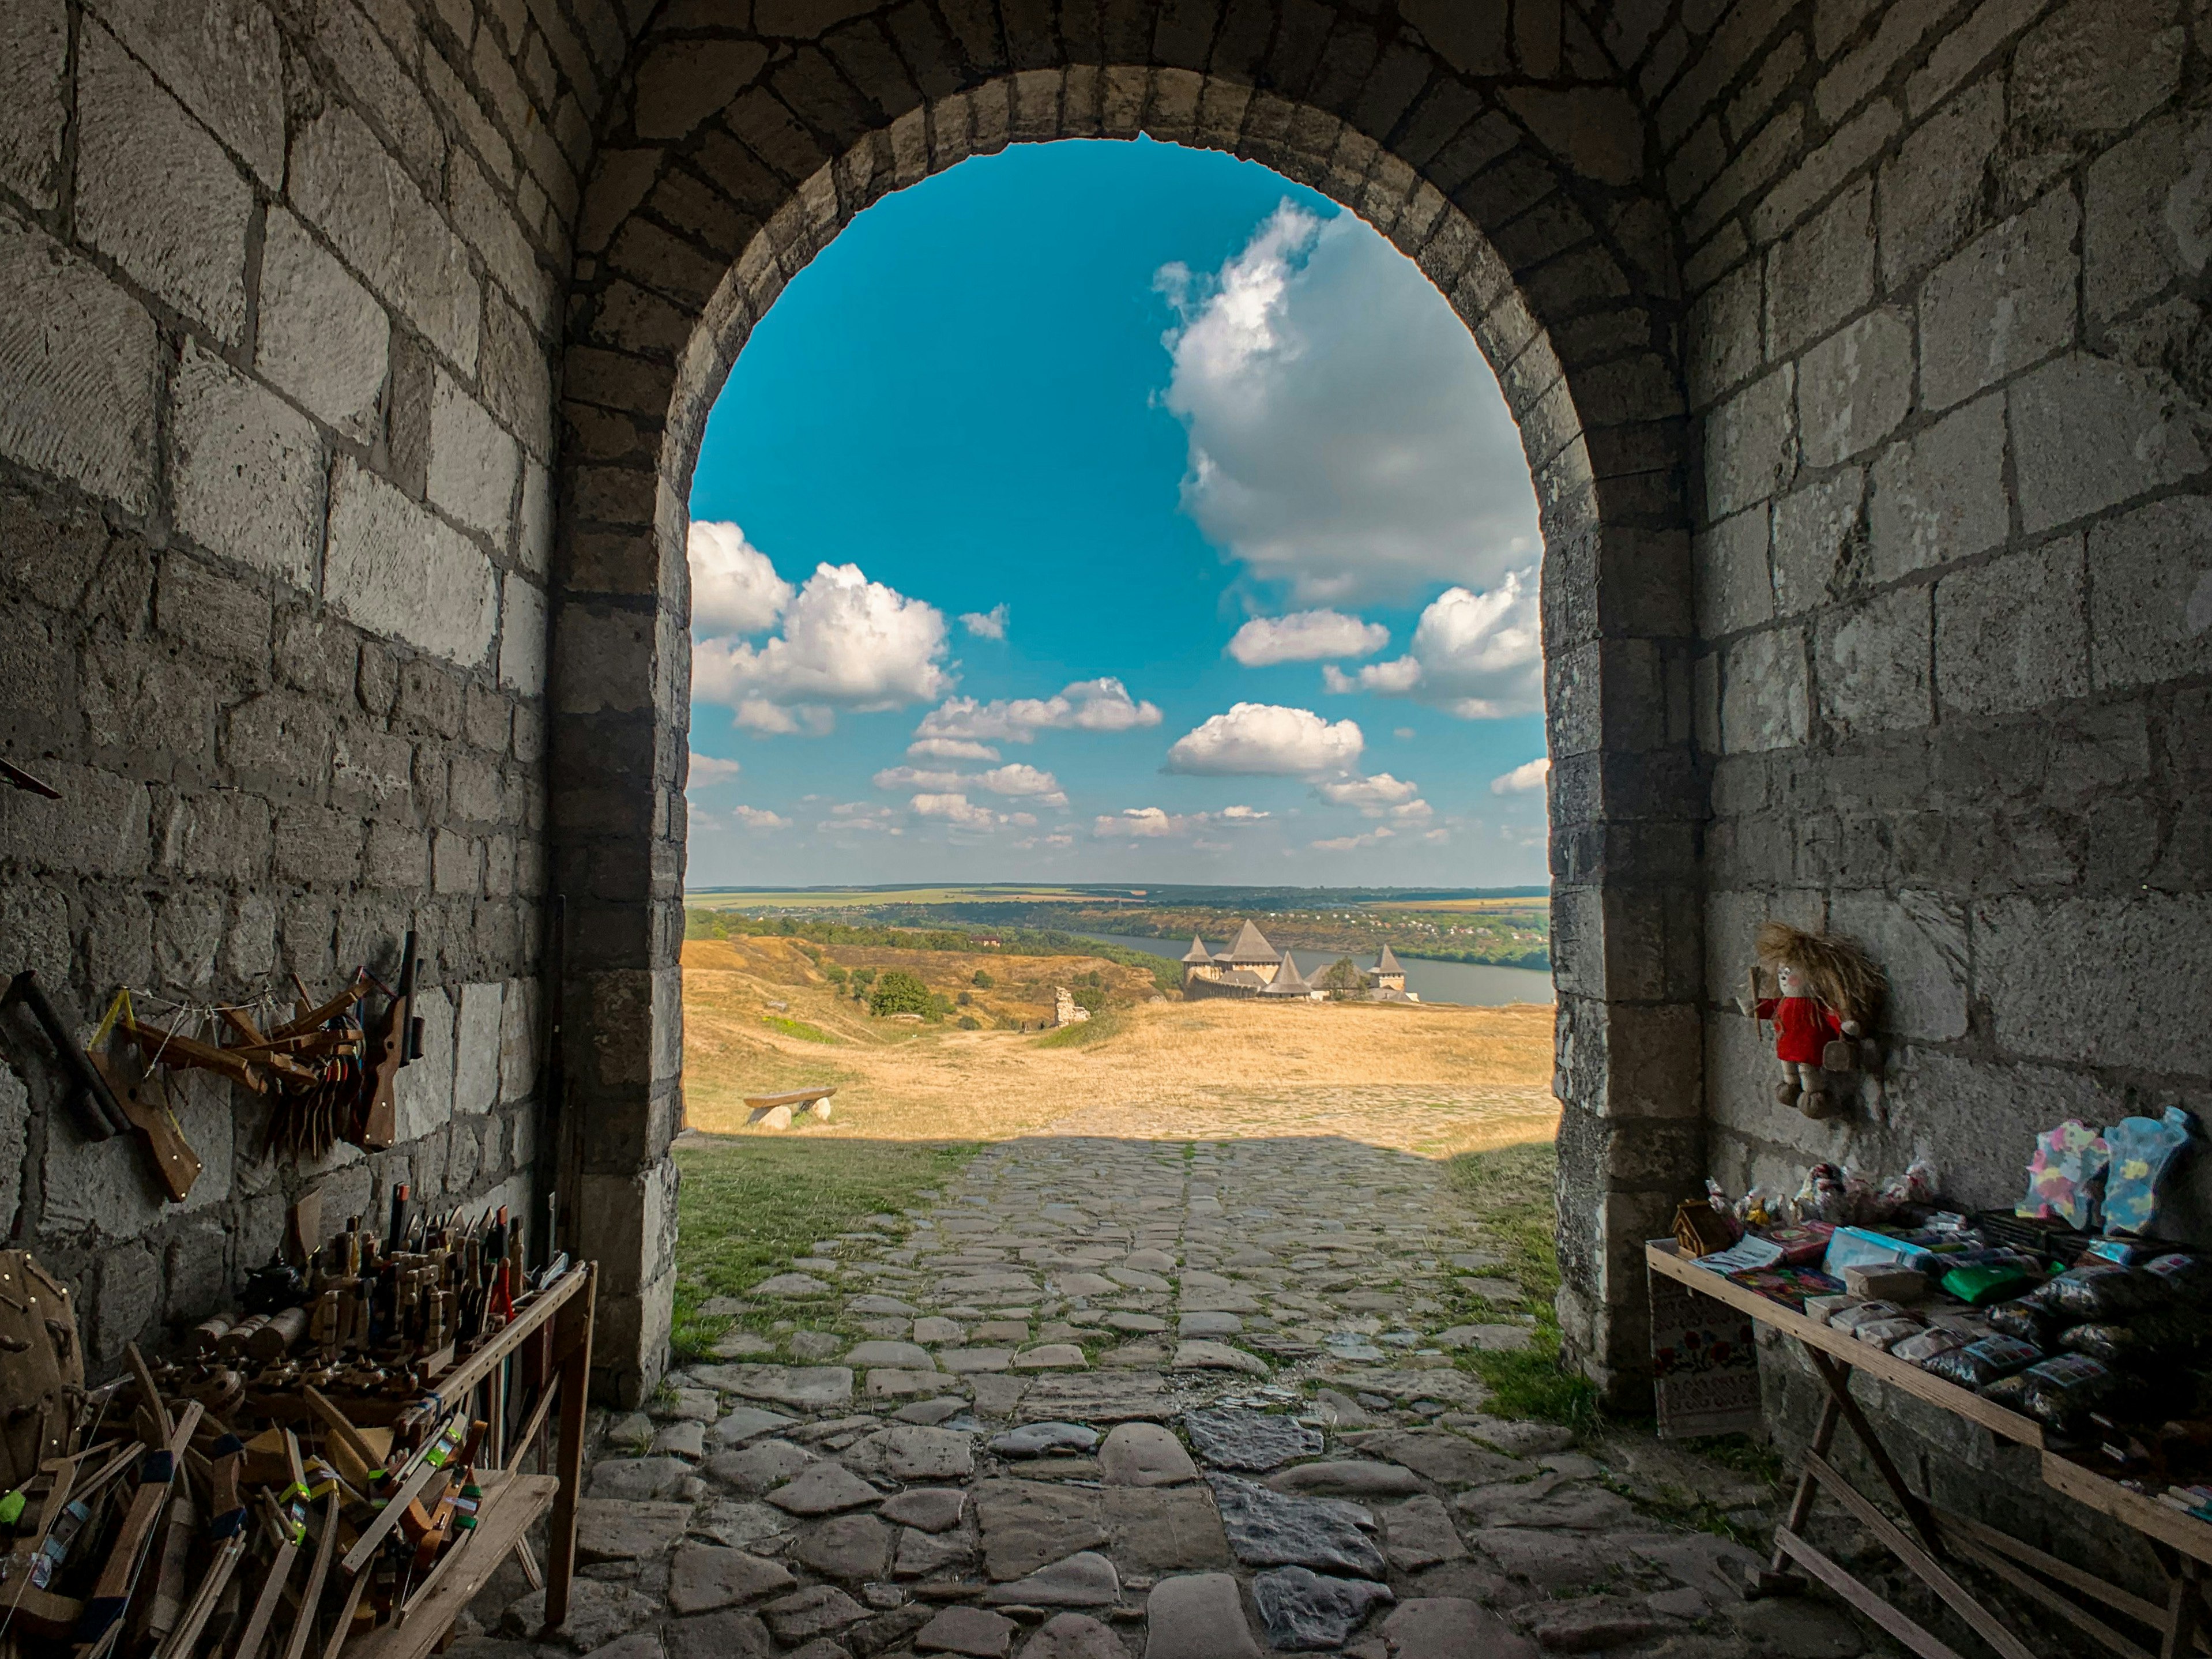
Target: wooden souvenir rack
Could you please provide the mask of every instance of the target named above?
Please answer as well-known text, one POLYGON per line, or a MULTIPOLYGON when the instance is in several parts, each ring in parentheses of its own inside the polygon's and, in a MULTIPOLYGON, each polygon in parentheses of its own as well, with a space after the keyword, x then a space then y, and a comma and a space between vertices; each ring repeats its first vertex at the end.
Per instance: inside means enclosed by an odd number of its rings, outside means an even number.
POLYGON ((1949 1571, 1948 1565, 1966 1560, 1992 1574, 2030 1603, 2123 1659, 2180 1659, 2200 1650, 2212 1617, 2204 1575, 2212 1563, 2212 1526, 2135 1491, 2048 1443, 2041 1424, 1711 1272, 1667 1239, 1646 1243, 1648 1267, 1798 1342, 1828 1392, 1767 1572, 1753 1593, 1784 1593, 1816 1577, 1923 1659, 1962 1659, 1954 1650, 1808 1541, 1802 1534, 1816 1499, 1824 1493, 1850 1513, 2003 1659, 2037 1659, 2037 1654, 1949 1571), (2162 1607, 1980 1522, 1942 1510, 1911 1491, 1849 1389, 1853 1370, 2038 1452, 2045 1484, 2133 1530, 2146 1541, 2168 1583, 2162 1607), (1848 1425, 1906 1522, 1901 1525, 1844 1478, 1828 1457, 1839 1427, 1848 1425), (2093 1602, 2156 1633, 2156 1655, 2091 1608, 2093 1602))

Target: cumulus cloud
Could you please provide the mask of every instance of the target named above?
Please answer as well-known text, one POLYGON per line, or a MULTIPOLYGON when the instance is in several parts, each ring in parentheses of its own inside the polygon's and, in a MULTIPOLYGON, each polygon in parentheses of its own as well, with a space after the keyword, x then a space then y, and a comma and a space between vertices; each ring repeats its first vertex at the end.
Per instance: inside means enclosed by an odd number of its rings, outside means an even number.
POLYGON ((1158 725, 1162 714, 1154 704, 1133 699, 1121 680, 1103 678, 1071 684, 1051 697, 981 702, 968 697, 952 697, 925 716, 916 729, 917 738, 1030 743, 1042 730, 1058 729, 1114 732, 1158 725))
POLYGON ((1310 843, 1312 849, 1330 852, 1341 852, 1355 850, 1374 845, 1392 838, 1395 832, 1385 824, 1365 833, 1316 840, 1310 843))
POLYGON ((702 637, 754 634, 771 628, 793 597, 794 589, 778 575, 768 556, 750 544, 738 524, 724 521, 693 522, 687 537, 687 556, 690 572, 692 626, 702 637))
POLYGON ((1492 793, 1500 795, 1540 792, 1545 788, 1551 766, 1547 757, 1538 757, 1492 780, 1490 787, 1492 793))
POLYGON ((963 793, 918 793, 909 805, 918 817, 945 821, 955 828, 970 830, 991 830, 1007 825, 1033 827, 1038 823, 1034 815, 1023 811, 1004 815, 980 804, 971 803, 963 793))
POLYGON ((910 757, 932 759, 994 761, 1000 758, 1000 750, 981 743, 957 738, 934 738, 919 739, 908 744, 906 752, 910 757))
POLYGON ((732 816, 738 824, 747 829, 763 831, 784 829, 790 827, 791 820, 769 810, 741 805, 733 809, 732 816))
POLYGON ((826 831, 851 831, 884 834, 893 836, 902 836, 904 830, 893 809, 864 802, 838 803, 830 808, 830 817, 819 823, 818 828, 826 831))
POLYGON ((1358 725, 1349 720, 1331 723, 1309 709, 1239 702, 1226 713, 1211 717, 1176 742, 1168 753, 1167 771, 1203 775, 1239 775, 1308 777, 1350 772, 1357 766, 1364 740, 1358 725))
POLYGON ((1256 617, 1243 624, 1226 647, 1227 653, 1244 666, 1260 666, 1286 662, 1367 656, 1383 648, 1389 642, 1389 629, 1328 608, 1294 612, 1281 617, 1256 617))
POLYGON ((1542 707, 1540 621, 1537 604, 1535 571, 1510 571, 1496 586, 1480 592, 1459 586, 1448 589, 1423 611, 1406 656, 1361 667, 1354 677, 1330 665, 1323 671, 1326 690, 1339 694, 1359 690, 1415 698, 1464 719, 1491 719, 1540 711, 1542 707))
POLYGON ((782 609, 783 632, 757 647, 739 638, 701 638, 694 647, 694 697, 733 708, 740 724, 766 732, 818 732, 829 729, 836 709, 879 710, 942 696, 953 683, 943 663, 947 647, 945 619, 934 607, 867 579, 857 565, 833 566, 823 563, 782 609))
POLYGON ((1332 602, 1367 596, 1407 597, 1437 580, 1484 588, 1536 557, 1540 540, 1528 465, 1498 383, 1464 325, 1421 273, 1376 232, 1348 212, 1322 221, 1286 202, 1218 271, 1200 275, 1171 264, 1155 277, 1178 319, 1164 337, 1173 365, 1163 402, 1187 427, 1188 453, 1182 504, 1208 538, 1263 580, 1285 582, 1301 602, 1332 602))
POLYGON ((1316 786, 1316 793, 1332 805, 1352 805, 1380 812, 1382 809, 1413 799, 1418 793, 1418 785, 1384 774, 1324 781, 1316 786))
POLYGON ((987 612, 963 613, 959 618, 962 626, 972 635, 995 640, 1005 640, 1009 616, 1009 605, 1002 601, 987 612))
POLYGON ((977 775, 902 766, 879 770, 872 780, 878 788, 943 794, 977 788, 1004 796, 1033 798, 1048 805, 1064 805, 1067 799, 1053 773, 1021 763, 1011 763, 977 775))
POLYGON ((738 775, 742 769, 736 760, 703 755, 691 750, 689 757, 688 787, 693 788, 703 787, 726 782, 738 775))
MULTIPOLYGON (((1216 811, 1175 815, 1156 806, 1125 809, 1117 814, 1098 816, 1093 823, 1093 836, 1101 838, 1158 839, 1182 836, 1211 828, 1245 827, 1269 817, 1268 812, 1246 805, 1232 805, 1216 811)), ((1215 851, 1229 844, 1222 842, 1194 842, 1198 846, 1215 851)))

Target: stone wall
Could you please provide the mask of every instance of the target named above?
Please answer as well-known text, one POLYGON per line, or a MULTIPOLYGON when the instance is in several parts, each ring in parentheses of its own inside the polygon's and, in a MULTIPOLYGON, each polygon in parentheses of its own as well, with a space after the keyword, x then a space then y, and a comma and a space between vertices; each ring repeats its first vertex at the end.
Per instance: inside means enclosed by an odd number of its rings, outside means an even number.
POLYGON ((264 1103, 193 1075, 179 1116, 205 1170, 185 1206, 163 1205, 131 1140, 84 1141, 59 1102, 50 1052, 25 1018, 0 1024, 0 1222, 80 1290, 94 1365, 210 1311, 275 1247, 290 1197, 319 1184, 331 1225, 408 1180, 426 1203, 509 1201, 529 1212, 541 1158, 541 896, 545 888, 545 586, 551 537, 551 356, 592 115, 627 37, 611 12, 585 33, 572 7, 335 0, 12 0, 0 10, 0 752, 60 788, 59 802, 0 787, 0 972, 33 967, 87 1030, 118 984, 199 1006, 306 984, 327 994, 362 961, 391 975, 407 927, 422 933, 425 1059, 401 1073, 400 1146, 370 1158, 349 1147, 313 1168, 267 1152, 264 1103))

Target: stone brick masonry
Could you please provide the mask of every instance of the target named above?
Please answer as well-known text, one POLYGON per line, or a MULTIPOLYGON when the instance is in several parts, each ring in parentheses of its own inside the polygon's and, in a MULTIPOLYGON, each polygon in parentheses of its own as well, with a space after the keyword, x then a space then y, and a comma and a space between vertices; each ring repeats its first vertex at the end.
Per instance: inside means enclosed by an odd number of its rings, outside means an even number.
MULTIPOLYGON (((2202 983, 2212 843, 2212 611, 2204 353, 2207 15, 2197 0, 1118 0, 1054 8, 1018 0, 12 0, 0 33, 0 748, 63 787, 63 803, 0 798, 0 967, 34 963, 88 1015, 119 981, 204 1001, 388 955, 411 919, 455 1027, 393 1155, 330 1172, 347 1202, 400 1176, 453 1200, 566 1176, 576 1243, 607 1263, 606 1386, 633 1401, 658 1376, 672 1276, 688 645, 683 507, 704 414, 750 328, 810 257, 883 193, 1012 142, 1136 135, 1232 150, 1320 189, 1393 237, 1469 322, 1518 418, 1544 512, 1566 1331, 1607 1386, 1632 1394, 1644 1340, 1638 1246, 1708 1166, 1735 1185, 1833 1155, 1877 1166, 1932 1152, 1965 1199, 2007 1197, 2037 1123, 2208 1098, 2202 983), (1753 925, 1770 913, 1857 933, 1896 984, 1885 1115, 1814 1127, 1773 1108, 1734 997, 1753 925), (566 901, 564 1143, 555 1148, 537 1103, 548 894, 566 901)), ((102 1353, 197 1307, 265 1249, 299 1172, 260 1158, 251 1114, 206 1099, 207 1195, 170 1214, 65 1135, 35 1063, 0 1074, 0 1212, 100 1301, 102 1353)))

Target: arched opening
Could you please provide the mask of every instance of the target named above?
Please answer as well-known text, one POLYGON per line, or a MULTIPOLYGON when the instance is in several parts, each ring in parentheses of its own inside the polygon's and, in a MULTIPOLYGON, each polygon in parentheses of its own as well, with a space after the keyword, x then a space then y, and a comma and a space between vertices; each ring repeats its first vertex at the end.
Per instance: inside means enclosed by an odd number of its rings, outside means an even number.
MULTIPOLYGON (((1562 114, 1532 95, 1525 118, 1462 116, 1443 145, 1463 199, 1496 202, 1491 234, 1413 166, 1337 118, 1230 82, 1171 70, 1036 71, 982 81, 906 110, 789 186, 775 181, 764 90, 690 99, 676 112, 645 101, 661 60, 650 51, 640 72, 635 146, 610 148, 586 203, 565 405, 569 436, 556 580, 552 702, 556 878, 570 904, 569 1015, 598 1040, 573 1058, 569 1124, 596 1254, 612 1263, 609 1382, 627 1395, 657 1375, 673 1288, 674 1180, 667 1153, 680 1084, 681 785, 690 672, 684 507, 708 412, 748 333, 799 266, 880 195, 1014 140, 1145 134, 1255 159, 1358 214, 1397 244, 1450 301, 1495 368, 1520 431, 1540 506, 1559 1017, 1561 1311, 1571 1352, 1605 1386, 1632 1386, 1644 1347, 1633 1251, 1698 1163, 1692 791, 1679 409, 1665 304, 1623 248, 1644 249, 1618 157, 1553 155, 1532 131, 1562 114)), ((704 62, 699 41, 660 47, 669 66, 704 62)), ((1577 108, 1576 143, 1586 151, 1600 110, 1577 108)))

